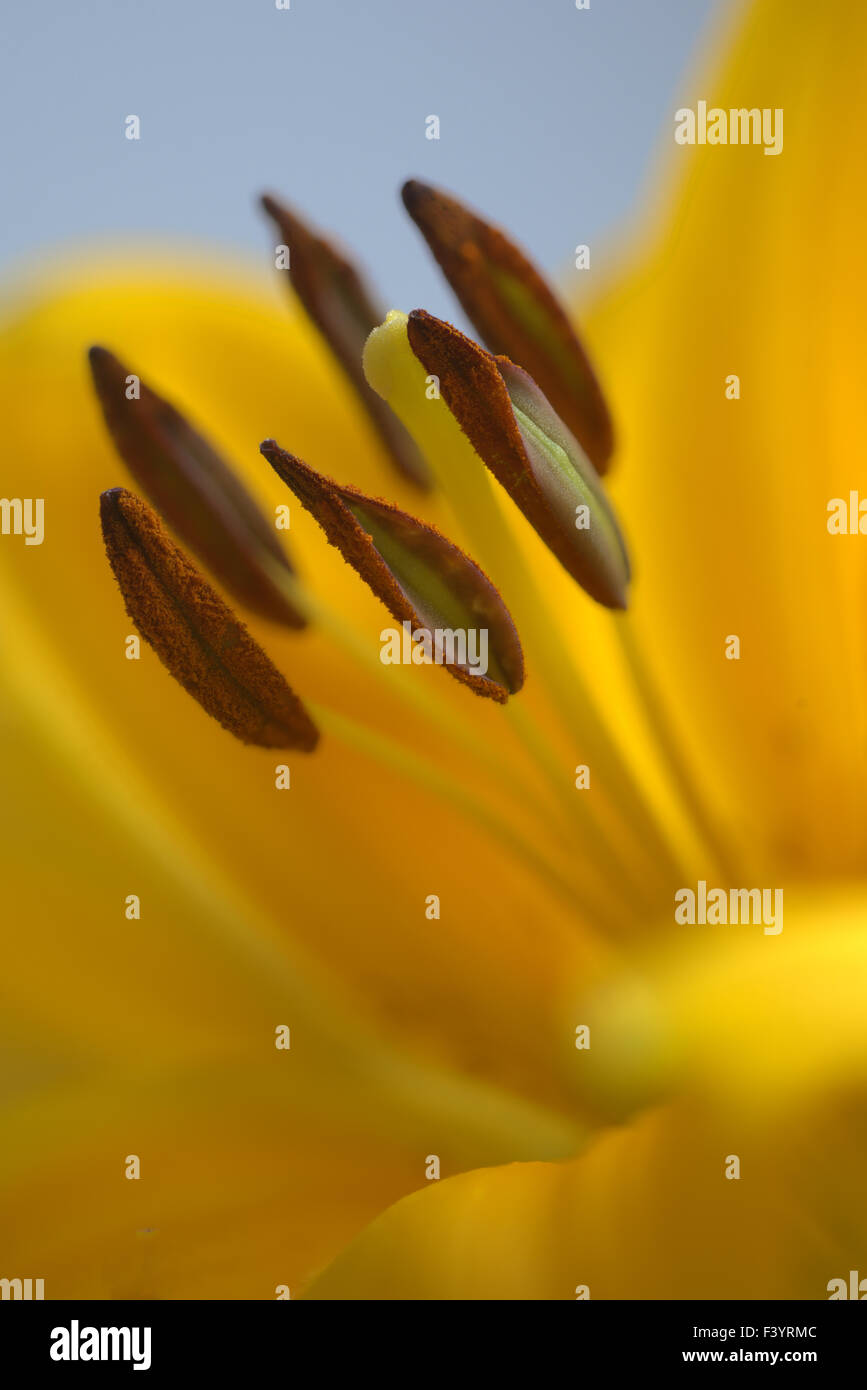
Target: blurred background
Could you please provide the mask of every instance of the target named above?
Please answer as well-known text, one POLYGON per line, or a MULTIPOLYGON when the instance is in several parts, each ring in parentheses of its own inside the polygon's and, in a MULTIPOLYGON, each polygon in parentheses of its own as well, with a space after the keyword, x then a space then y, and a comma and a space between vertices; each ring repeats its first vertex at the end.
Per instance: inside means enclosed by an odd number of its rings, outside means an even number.
POLYGON ((257 192, 270 188, 355 246, 390 304, 453 314, 453 300, 399 206, 396 189, 411 174, 454 189, 513 232, 550 271, 562 268, 575 244, 597 242, 626 218, 651 172, 652 158, 682 78, 710 21, 740 8, 736 0, 592 0, 590 10, 576 11, 574 0, 418 0, 292 0, 288 11, 263 0, 80 0, 76 3, 5 6, 0 134, 8 213, 0 224, 0 263, 66 254, 71 241, 152 237, 206 241, 259 259, 272 241, 254 201, 257 192), (141 118, 141 140, 125 139, 124 120, 130 114, 141 118), (425 117, 440 117, 441 139, 425 139, 425 117))

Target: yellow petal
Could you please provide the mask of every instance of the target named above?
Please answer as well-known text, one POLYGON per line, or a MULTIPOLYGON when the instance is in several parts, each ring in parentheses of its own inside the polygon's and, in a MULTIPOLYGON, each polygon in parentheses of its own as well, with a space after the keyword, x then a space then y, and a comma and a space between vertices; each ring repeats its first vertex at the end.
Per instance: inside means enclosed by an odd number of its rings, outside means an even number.
POLYGON ((856 1113, 831 1102, 778 1130, 734 1121, 722 1124, 698 1104, 684 1104, 647 1115, 629 1127, 606 1134, 583 1159, 564 1165, 525 1164, 451 1177, 401 1201, 382 1216, 310 1286, 306 1296, 324 1299, 512 1299, 531 1300, 616 1299, 827 1299, 828 1281, 860 1266, 867 1225, 862 1179, 867 1137, 856 1113), (726 1176, 734 1158, 740 1159, 740 1178, 726 1176))
MULTIPOLYGON (((865 321, 867 298, 862 252, 867 196, 857 176, 867 133, 867 13, 841 0, 797 11, 784 0, 764 0, 748 8, 744 26, 720 76, 697 73, 681 100, 683 105, 783 108, 784 145, 776 157, 755 146, 675 146, 672 125, 662 135, 668 184, 677 184, 677 205, 644 229, 638 268, 621 278, 586 326, 592 349, 610 383, 621 448, 611 480, 616 504, 635 543, 634 611, 646 655, 676 719, 703 796, 718 809, 744 863, 760 875, 770 862, 784 863, 798 877, 863 873, 867 658, 864 613, 867 555, 863 537, 828 534, 828 502, 862 486, 858 464, 867 444, 865 321), (740 660, 725 659, 728 637, 740 639, 740 660), (739 376, 740 399, 726 399, 727 381, 739 376)), ((580 612, 577 641, 592 641, 594 616, 580 612)))
POLYGON ((38 1095, 4 1107, 3 1122, 8 1148, 0 1162, 4 1264, 11 1270, 39 1269, 47 1298, 213 1298, 274 1299, 279 1284, 287 1284, 293 1297, 305 1279, 333 1255, 386 1204, 422 1181, 424 1154, 375 1133, 334 1106, 331 1116, 304 1107, 290 1094, 280 1097, 260 1065, 224 1059, 220 1065, 143 1076, 125 1067, 96 1077, 41 1076, 38 1095), (128 1177, 131 1157, 139 1159, 139 1177, 128 1177), (26 1164, 19 1150, 22 1133, 28 1137, 26 1164))

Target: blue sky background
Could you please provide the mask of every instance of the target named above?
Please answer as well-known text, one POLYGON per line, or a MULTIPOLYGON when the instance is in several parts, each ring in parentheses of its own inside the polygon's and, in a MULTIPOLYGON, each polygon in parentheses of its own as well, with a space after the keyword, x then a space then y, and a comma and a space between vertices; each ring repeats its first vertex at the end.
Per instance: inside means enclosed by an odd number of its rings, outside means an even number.
POLYGON ((454 306, 398 201, 397 188, 409 174, 441 183, 508 227, 551 271, 563 266, 576 242, 597 243, 625 219, 644 186, 661 133, 672 120, 679 84, 713 15, 734 0, 591 0, 590 11, 577 11, 573 0, 291 0, 291 10, 278 11, 273 0, 33 0, 4 7, 0 134, 6 198, 0 229, 0 267, 87 238, 189 237, 267 258, 273 239, 254 203, 258 191, 271 188, 356 249, 390 303, 448 313, 454 306), (126 140, 123 120, 131 113, 142 119, 141 141, 126 140), (425 139, 425 116, 440 116, 441 140, 425 139))

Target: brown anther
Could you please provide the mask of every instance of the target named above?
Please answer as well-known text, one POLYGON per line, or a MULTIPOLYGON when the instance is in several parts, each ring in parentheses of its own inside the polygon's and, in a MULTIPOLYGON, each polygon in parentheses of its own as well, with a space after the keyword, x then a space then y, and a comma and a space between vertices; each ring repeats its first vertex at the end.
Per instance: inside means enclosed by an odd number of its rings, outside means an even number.
POLYGON ((505 355, 527 370, 577 439, 600 475, 607 470, 613 448, 613 428, 606 402, 586 353, 564 309, 538 270, 502 231, 482 219, 454 197, 416 180, 409 180, 402 189, 403 204, 425 238, 450 285, 481 338, 493 353, 505 355))
POLYGON ((140 487, 174 531, 239 603, 261 617, 296 629, 305 626, 305 620, 285 598, 268 571, 268 562, 293 573, 273 527, 229 466, 212 447, 171 404, 152 390, 111 352, 96 345, 89 350, 89 360, 97 395, 115 447, 140 487))
POLYGON ((477 453, 566 569, 596 601, 613 608, 626 608, 630 565, 614 514, 591 462, 529 375, 506 358, 494 356, 451 325, 419 309, 408 315, 407 334, 411 349, 427 373, 437 376, 442 397, 477 453))
POLYGON ((101 524, 107 555, 130 617, 165 667, 205 711, 242 742, 272 748, 311 751, 318 741, 318 732, 299 699, 250 633, 175 542, 147 503, 121 487, 100 494, 101 524))
POLYGON ((502 703, 521 688, 524 680, 523 652, 513 621, 496 587, 470 558, 433 527, 383 501, 369 497, 353 487, 339 485, 280 448, 272 439, 259 446, 264 456, 323 529, 330 543, 336 547, 400 624, 409 623, 413 632, 484 633, 489 665, 486 675, 477 673, 469 661, 442 660, 451 674, 477 692, 502 703))
POLYGON ((274 197, 267 194, 261 198, 262 207, 275 223, 290 253, 288 275, 293 290, 350 381, 396 467, 404 477, 427 491, 432 486, 432 478, 427 465, 411 436, 387 405, 368 385, 362 367, 362 353, 368 334, 383 320, 384 312, 358 268, 334 245, 313 231, 296 213, 274 197))

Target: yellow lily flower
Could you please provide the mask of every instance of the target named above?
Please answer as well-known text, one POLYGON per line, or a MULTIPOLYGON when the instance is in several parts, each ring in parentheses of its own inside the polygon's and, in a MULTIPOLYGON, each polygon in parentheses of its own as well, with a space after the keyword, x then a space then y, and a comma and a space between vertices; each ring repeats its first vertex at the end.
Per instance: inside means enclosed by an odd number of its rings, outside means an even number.
MULTIPOLYGON (((849 495, 863 422, 857 348, 863 309, 849 209, 861 212, 857 186, 830 203, 827 185, 854 161, 867 116, 853 71, 867 20, 841 0, 791 16, 781 0, 755 4, 722 75, 695 92, 726 108, 769 104, 785 109, 785 153, 769 160, 757 148, 677 150, 684 186, 651 251, 590 316, 588 338, 611 396, 619 446, 610 486, 636 563, 629 615, 592 606, 474 457, 441 402, 422 421, 446 447, 430 452, 451 486, 424 496, 388 468, 372 425, 301 312, 237 268, 92 262, 24 290, 3 310, 0 349, 7 496, 45 498, 45 544, 0 540, 7 934, 3 979, 2 1276, 43 1277, 47 1297, 273 1298, 284 1290, 334 1298, 825 1297, 828 1281, 863 1264, 865 1209, 859 1191, 864 1073, 864 650, 859 621, 864 565, 857 537, 828 533, 827 501, 849 495), (129 480, 107 439, 86 372, 89 343, 111 345, 222 449, 269 517, 290 497, 255 450, 270 435, 321 471, 432 521, 498 583, 525 645, 527 687, 502 708, 425 667, 383 668, 375 657, 383 610, 293 502, 288 542, 312 615, 301 635, 244 613, 252 633, 309 707, 324 736, 309 758, 240 745, 180 690, 149 649, 126 659, 127 619, 101 549, 98 495, 129 480), (674 894, 702 882, 784 890, 783 930, 678 923, 674 894)), ((370 375, 410 423, 400 351, 382 334, 370 375)))

